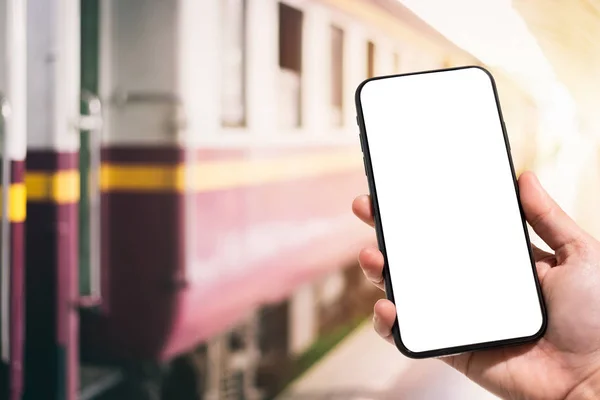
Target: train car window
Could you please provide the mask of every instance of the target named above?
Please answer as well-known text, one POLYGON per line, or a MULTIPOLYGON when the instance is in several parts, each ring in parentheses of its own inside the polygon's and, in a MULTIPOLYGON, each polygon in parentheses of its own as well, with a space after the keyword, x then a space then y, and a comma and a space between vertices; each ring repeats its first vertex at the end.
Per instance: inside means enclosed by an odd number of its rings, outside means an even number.
POLYGON ((367 44, 367 78, 371 78, 375 76, 375 45, 373 42, 369 41, 367 44))
POLYGON ((279 111, 280 125, 285 128, 301 126, 301 85, 302 63, 302 38, 303 16, 302 11, 282 3, 279 3, 279 64, 280 68, 279 85, 279 106, 281 107, 279 111))
POLYGON ((331 81, 332 85, 331 90, 332 112, 333 126, 343 126, 343 102, 344 70, 343 66, 344 52, 344 31, 336 26, 331 26, 331 81))
POLYGON ((222 41, 222 86, 222 112, 221 119, 223 127, 240 127, 246 125, 246 40, 246 0, 222 0, 222 41))

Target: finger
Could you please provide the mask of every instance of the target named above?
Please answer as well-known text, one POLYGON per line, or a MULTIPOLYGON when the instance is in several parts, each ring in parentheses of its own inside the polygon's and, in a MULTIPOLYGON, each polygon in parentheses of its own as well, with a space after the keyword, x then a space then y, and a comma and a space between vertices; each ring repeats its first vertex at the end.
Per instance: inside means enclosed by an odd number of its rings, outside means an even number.
POLYGON ((352 204, 352 209, 355 215, 364 222, 369 225, 373 227, 374 223, 371 203, 369 195, 362 195, 355 198, 352 204))
POLYGON ((557 263, 556 260, 556 255, 545 251, 540 249, 533 244, 531 244, 535 263, 537 264, 542 264, 550 268, 555 267, 557 263))
POLYGON ((384 289, 383 273, 384 259, 382 254, 377 248, 363 248, 359 254, 358 261, 366 278, 383 291, 384 289))
POLYGON ((571 244, 583 242, 584 237, 584 233, 578 226, 558 205, 543 188, 534 174, 530 172, 524 172, 519 179, 520 198, 527 221, 542 240, 548 244, 553 250, 558 251, 562 250, 571 244))
POLYGON ((554 257, 554 254, 552 254, 541 249, 536 246, 535 244, 531 243, 532 251, 534 258, 536 262, 543 260, 547 258, 554 257))
POLYGON ((396 318, 396 310, 394 305, 391 301, 384 299, 379 299, 374 306, 374 311, 373 322, 375 331, 385 340, 392 344, 394 344, 392 333, 392 328, 396 318))
POLYGON ((531 244, 537 273, 540 282, 543 282, 544 278, 546 274, 549 270, 557 265, 556 255, 552 254, 540 249, 533 244, 531 244))

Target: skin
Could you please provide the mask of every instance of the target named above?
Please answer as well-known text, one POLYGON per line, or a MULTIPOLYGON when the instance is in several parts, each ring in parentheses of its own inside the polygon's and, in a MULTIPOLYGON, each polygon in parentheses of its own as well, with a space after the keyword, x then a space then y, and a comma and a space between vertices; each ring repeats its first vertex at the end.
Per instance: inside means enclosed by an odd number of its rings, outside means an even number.
MULTIPOLYGON (((518 178, 520 197, 527 221, 537 234, 554 251, 550 254, 533 246, 537 271, 546 304, 548 316, 548 326, 544 337, 533 344, 475 352, 441 358, 445 362, 484 388, 502 398, 509 399, 566 399, 570 400, 600 398, 600 243, 579 227, 557 204, 542 187, 533 173, 527 171, 518 178)), ((384 290, 382 274, 384 259, 378 248, 363 248, 359 255, 359 262, 366 278, 379 288, 384 290)), ((374 328, 383 339, 392 344, 391 329, 396 317, 395 305, 387 300, 379 300, 374 307, 374 328)), ((374 226, 370 197, 362 194, 353 201, 352 208, 355 215, 370 226, 374 226)))

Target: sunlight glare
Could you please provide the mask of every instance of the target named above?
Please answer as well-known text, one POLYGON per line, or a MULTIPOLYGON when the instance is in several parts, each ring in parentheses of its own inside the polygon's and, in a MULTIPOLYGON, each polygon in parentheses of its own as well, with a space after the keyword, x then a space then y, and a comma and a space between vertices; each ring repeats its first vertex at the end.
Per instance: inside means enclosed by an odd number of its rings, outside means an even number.
POLYGON ((577 132, 575 116, 576 110, 574 100, 563 84, 559 82, 549 62, 544 55, 534 36, 530 33, 523 19, 512 6, 510 0, 456 0, 452 1, 430 0, 398 0, 448 39, 480 59, 485 65, 503 70, 521 86, 530 93, 537 103, 540 113, 541 132, 545 143, 552 147, 556 142, 572 138, 577 132))

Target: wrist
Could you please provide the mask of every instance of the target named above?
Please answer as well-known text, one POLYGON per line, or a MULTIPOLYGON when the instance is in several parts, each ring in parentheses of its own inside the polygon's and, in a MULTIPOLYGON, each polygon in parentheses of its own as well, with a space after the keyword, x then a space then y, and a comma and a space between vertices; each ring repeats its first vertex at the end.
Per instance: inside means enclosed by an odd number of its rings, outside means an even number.
POLYGON ((600 399, 600 368, 591 375, 586 379, 574 387, 569 393, 564 400, 585 400, 600 399))

